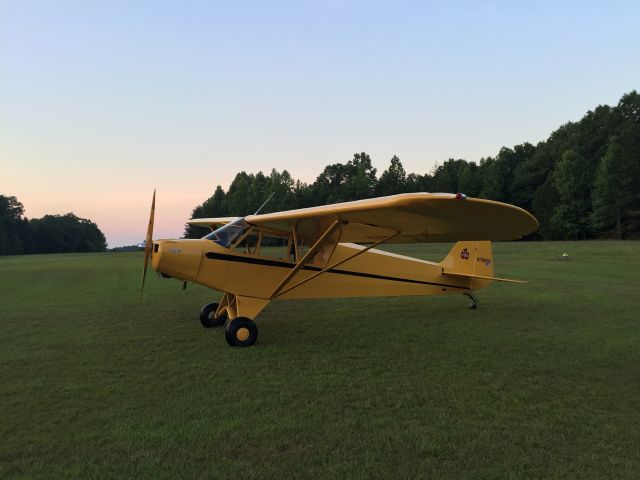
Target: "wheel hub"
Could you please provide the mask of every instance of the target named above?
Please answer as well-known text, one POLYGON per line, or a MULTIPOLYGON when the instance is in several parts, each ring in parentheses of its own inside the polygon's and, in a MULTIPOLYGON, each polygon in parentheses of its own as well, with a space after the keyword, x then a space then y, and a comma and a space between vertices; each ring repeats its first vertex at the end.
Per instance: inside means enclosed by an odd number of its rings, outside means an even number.
POLYGON ((249 329, 245 327, 240 327, 236 332, 236 338, 240 341, 245 341, 249 338, 250 334, 250 333, 249 329))

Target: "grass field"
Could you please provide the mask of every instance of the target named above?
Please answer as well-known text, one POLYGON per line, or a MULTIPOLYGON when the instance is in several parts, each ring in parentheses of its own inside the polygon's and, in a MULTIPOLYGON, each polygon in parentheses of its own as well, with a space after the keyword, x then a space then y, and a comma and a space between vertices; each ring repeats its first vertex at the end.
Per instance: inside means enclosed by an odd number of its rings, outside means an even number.
MULTIPOLYGON (((497 275, 531 280, 526 286, 498 284, 479 292, 480 308, 472 312, 463 296, 273 302, 258 319, 260 333, 257 346, 245 350, 227 347, 222 329, 201 329, 197 317, 200 306, 220 295, 192 284, 183 292, 178 281, 149 277, 142 306, 137 304, 142 255, 122 253, 0 257, 0 477, 10 478, 640 478, 640 242, 569 243, 507 243, 494 245, 497 275), (565 250, 571 257, 567 262, 558 259, 565 250)), ((417 245, 390 250, 439 261, 450 246, 417 245)))

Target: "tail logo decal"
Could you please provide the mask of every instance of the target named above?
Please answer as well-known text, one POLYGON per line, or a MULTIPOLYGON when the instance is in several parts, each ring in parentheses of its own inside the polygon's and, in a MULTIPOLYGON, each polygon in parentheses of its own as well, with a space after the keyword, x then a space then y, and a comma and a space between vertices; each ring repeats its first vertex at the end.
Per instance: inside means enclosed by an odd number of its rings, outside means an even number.
POLYGON ((468 260, 470 256, 470 255, 467 248, 464 248, 461 252, 460 257, 464 260, 468 260))

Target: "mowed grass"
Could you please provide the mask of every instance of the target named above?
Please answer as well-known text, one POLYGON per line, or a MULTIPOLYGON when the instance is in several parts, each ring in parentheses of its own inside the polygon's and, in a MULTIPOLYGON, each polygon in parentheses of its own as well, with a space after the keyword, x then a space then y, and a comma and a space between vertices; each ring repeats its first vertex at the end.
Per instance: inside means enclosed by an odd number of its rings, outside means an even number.
MULTIPOLYGON (((472 312, 463 296, 325 300, 274 302, 258 317, 259 343, 250 349, 228 348, 221 329, 202 329, 197 318, 199 307, 221 295, 191 284, 183 293, 179 281, 158 279, 151 271, 142 305, 137 304, 142 255, 121 253, 3 257, 0 266, 0 477, 11 478, 640 478, 640 242, 577 242, 573 243, 504 243, 494 245, 496 275, 530 280, 528 285, 497 284, 478 292, 481 308, 472 312), (565 251, 571 260, 558 260, 565 251)), ((389 250, 438 261, 449 250, 449 245, 413 245, 389 250)))

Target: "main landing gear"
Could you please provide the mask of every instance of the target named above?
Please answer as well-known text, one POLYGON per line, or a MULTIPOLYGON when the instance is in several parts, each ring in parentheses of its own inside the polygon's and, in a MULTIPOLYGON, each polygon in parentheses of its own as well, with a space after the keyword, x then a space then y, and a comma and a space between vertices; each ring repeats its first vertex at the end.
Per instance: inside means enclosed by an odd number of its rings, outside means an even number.
POLYGON ((241 347, 246 347, 255 344, 258 334, 257 326, 253 320, 245 317, 238 317, 229 321, 227 314, 224 313, 216 317, 215 315, 219 307, 219 303, 210 303, 203 306, 200 313, 200 321, 203 327, 210 328, 225 325, 225 339, 230 346, 241 347))

